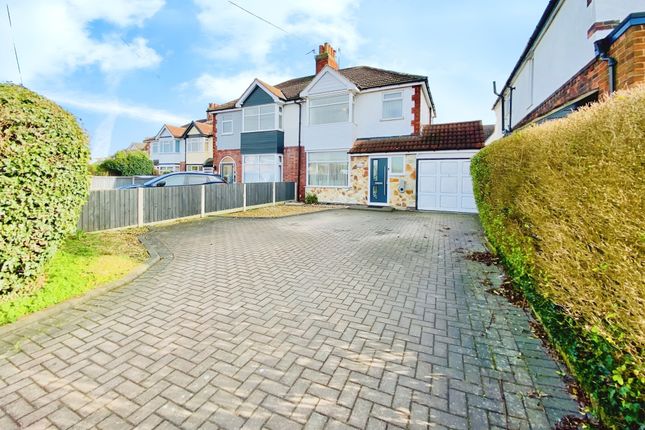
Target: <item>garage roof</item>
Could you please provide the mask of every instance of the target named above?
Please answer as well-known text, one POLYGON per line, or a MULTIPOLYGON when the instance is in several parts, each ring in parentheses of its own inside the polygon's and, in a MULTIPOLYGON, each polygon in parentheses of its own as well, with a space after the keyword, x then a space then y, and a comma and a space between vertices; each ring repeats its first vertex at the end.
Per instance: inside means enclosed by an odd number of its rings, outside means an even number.
POLYGON ((423 129, 421 135, 410 135, 391 137, 357 139, 349 152, 353 154, 367 153, 398 152, 433 151, 446 150, 470 150, 483 148, 485 139, 484 127, 481 121, 462 122, 427 125, 423 129))

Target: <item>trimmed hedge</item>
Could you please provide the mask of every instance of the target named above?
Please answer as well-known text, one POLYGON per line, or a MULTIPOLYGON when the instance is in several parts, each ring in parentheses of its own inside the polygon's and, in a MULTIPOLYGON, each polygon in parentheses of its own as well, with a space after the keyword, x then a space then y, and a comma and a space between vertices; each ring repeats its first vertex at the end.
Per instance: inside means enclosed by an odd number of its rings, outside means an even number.
POLYGON ((113 175, 122 176, 145 175, 152 175, 154 171, 154 164, 145 151, 129 151, 123 150, 117 152, 113 157, 103 161, 99 164, 98 169, 105 171, 113 175))
POLYGON ((552 341, 591 398, 596 411, 605 423, 615 428, 645 428, 645 204, 645 86, 614 94, 611 98, 572 114, 568 118, 521 130, 486 147, 473 160, 471 170, 482 226, 493 250, 500 256, 515 284, 526 296, 537 318, 541 320, 552 341))
POLYGON ((52 256, 61 240, 76 226, 80 210, 87 197, 89 184, 88 169, 89 154, 88 139, 73 116, 54 103, 23 87, 9 84, 0 84, 0 296, 27 289, 32 286, 35 278, 41 273, 44 263, 52 256))

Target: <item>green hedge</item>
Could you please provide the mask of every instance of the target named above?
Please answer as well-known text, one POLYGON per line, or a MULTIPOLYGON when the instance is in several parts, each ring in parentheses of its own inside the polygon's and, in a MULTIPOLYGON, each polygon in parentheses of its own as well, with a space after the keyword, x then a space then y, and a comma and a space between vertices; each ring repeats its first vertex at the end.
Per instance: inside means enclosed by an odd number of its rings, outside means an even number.
POLYGON ((86 200, 89 185, 88 172, 89 151, 87 137, 73 116, 54 103, 21 86, 0 83, 0 296, 26 289, 33 286, 33 281, 41 272, 45 263, 52 255, 60 242, 76 225, 81 207, 86 200))
POLYGON ((113 175, 122 176, 145 175, 152 175, 154 171, 154 165, 152 161, 144 151, 127 151, 123 150, 116 153, 113 157, 103 161, 99 164, 98 169, 105 171, 113 175))
POLYGON ((515 284, 526 296, 537 318, 541 320, 552 341, 591 398, 596 412, 606 424, 619 429, 645 429, 645 369, 644 365, 645 329, 645 86, 616 94, 607 100, 575 113, 564 119, 519 131, 486 147, 473 160, 471 170, 481 222, 491 247, 500 256, 515 284))

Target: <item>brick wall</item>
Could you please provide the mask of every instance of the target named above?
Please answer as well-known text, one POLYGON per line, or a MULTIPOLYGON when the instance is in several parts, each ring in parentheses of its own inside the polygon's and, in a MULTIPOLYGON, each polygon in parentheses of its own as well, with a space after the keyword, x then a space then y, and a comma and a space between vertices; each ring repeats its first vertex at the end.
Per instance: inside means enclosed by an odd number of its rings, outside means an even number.
POLYGON ((298 182, 298 200, 300 201, 304 200, 306 180, 306 156, 304 147, 300 147, 300 176, 298 179, 298 147, 285 147, 283 157, 283 180, 287 182, 298 182))
POLYGON ((421 127, 420 123, 421 111, 421 85, 413 86, 414 91, 412 97, 413 106, 411 110, 412 116, 411 125, 413 130, 413 134, 417 135, 420 134, 421 127))
POLYGON ((214 163, 214 167, 216 168, 218 175, 220 172, 220 162, 226 157, 231 157, 235 163, 235 173, 236 181, 234 182, 241 183, 242 181, 242 158, 240 150, 216 150, 213 157, 214 163))
MULTIPOLYGON (((546 114, 572 100, 592 90, 599 90, 601 95, 609 93, 609 75, 607 62, 598 59, 594 59, 518 123, 514 127, 521 127, 546 114)), ((637 25, 628 29, 610 48, 609 55, 617 60, 616 73, 616 89, 626 88, 645 81, 645 25, 637 25)))

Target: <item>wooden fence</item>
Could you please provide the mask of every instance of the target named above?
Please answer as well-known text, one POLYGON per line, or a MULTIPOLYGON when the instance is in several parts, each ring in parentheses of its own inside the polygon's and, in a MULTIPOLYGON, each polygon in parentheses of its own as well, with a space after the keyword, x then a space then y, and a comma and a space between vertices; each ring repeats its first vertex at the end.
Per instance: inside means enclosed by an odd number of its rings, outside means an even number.
POLYGON ((250 207, 287 201, 295 199, 295 183, 290 182, 268 183, 228 184, 127 189, 121 190, 99 190, 91 191, 88 201, 83 208, 78 224, 78 229, 87 232, 141 225, 193 216, 204 216, 211 213, 238 209, 245 210, 250 207))
POLYGON ((141 184, 154 178, 154 176, 92 176, 90 190, 105 190, 116 189, 123 186, 135 184, 141 184))

